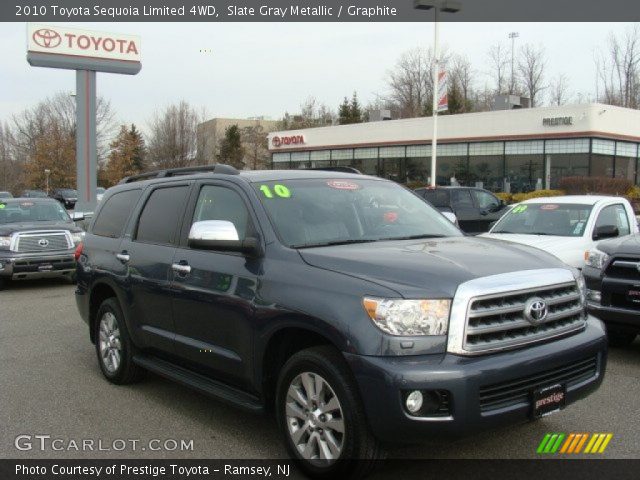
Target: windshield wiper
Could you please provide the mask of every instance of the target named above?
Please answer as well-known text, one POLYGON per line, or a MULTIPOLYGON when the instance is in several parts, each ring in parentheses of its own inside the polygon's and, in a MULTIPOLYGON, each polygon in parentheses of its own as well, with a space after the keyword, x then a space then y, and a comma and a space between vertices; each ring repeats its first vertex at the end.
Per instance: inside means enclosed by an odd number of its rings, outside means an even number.
POLYGON ((417 239, 436 238, 445 238, 446 236, 447 235, 435 234, 422 234, 420 235, 415 235, 400 237, 399 237, 382 238, 378 240, 384 241, 407 240, 417 239))
POLYGON ((375 242, 379 239, 350 239, 348 240, 341 240, 326 242, 317 243, 309 244, 302 244, 292 245, 291 248, 309 248, 329 246, 345 245, 349 244, 366 243, 375 242))

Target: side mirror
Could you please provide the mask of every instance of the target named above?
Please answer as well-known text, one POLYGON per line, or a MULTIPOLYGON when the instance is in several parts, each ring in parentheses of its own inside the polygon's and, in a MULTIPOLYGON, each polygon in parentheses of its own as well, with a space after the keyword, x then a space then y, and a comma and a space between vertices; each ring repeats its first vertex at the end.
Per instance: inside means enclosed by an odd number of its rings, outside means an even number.
POLYGON ((596 228, 593 234, 593 240, 599 240, 607 238, 611 238, 619 236, 619 231, 617 226, 611 225, 603 225, 596 228))
POLYGON ((193 248, 202 249, 233 251, 253 256, 257 256, 261 255, 261 245, 259 239, 254 237, 248 237, 240 241, 237 230, 232 222, 224 220, 209 220, 196 222, 191 227, 188 238, 188 245, 193 248))
POLYGON ((70 215, 72 220, 75 222, 80 222, 85 220, 85 213, 83 212, 72 212, 70 215))

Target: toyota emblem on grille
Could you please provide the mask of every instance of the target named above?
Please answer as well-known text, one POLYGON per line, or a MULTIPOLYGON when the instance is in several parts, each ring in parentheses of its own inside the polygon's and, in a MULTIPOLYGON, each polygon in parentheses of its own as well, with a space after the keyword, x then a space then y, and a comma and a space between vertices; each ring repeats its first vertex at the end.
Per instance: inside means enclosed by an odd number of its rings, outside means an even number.
POLYGON ((547 316, 548 312, 548 308, 545 302, 542 298, 537 297, 533 297, 528 300, 525 304, 524 311, 525 318, 533 325, 537 325, 545 320, 547 316))
POLYGON ((48 246, 49 245, 49 241, 46 239, 41 239, 38 241, 38 245, 44 248, 48 246))

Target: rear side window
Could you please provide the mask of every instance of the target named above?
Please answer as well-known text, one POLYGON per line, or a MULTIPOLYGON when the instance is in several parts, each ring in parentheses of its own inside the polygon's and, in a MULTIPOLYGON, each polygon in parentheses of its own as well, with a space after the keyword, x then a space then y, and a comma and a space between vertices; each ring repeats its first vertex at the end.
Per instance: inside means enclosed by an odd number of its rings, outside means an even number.
POLYGON ((119 238, 122 234, 129 214, 139 199, 141 194, 141 190, 135 189, 117 193, 112 196, 107 200, 93 226, 92 233, 99 236, 114 238, 119 238))
POLYGON ((445 190, 431 189, 426 189, 422 192, 425 199, 430 202, 433 206, 438 207, 449 207, 449 192, 445 190))
POLYGON ((141 242, 166 245, 174 243, 176 229, 184 214, 184 209, 186 200, 190 187, 185 185, 172 187, 158 188, 151 193, 140 216, 137 229, 136 240, 141 242))
POLYGON ((458 207, 464 207, 471 208, 474 206, 472 201, 471 194, 469 190, 452 190, 452 204, 458 207))

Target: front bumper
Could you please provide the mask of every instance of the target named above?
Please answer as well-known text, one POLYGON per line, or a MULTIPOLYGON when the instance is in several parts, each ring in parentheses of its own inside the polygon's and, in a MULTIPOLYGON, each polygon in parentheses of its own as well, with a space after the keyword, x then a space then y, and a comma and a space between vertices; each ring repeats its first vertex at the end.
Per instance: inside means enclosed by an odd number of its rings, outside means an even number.
POLYGON ((602 381, 606 365, 607 345, 604 327, 599 320, 589 316, 586 327, 581 333, 550 342, 501 353, 472 357, 450 354, 395 357, 373 357, 344 353, 357 381, 369 423, 375 436, 384 441, 399 442, 411 442, 460 438, 481 431, 528 421, 532 411, 531 392, 510 404, 488 409, 481 401, 481 389, 502 384, 508 385, 526 378, 538 383, 535 388, 548 386, 549 382, 544 375, 550 371, 560 371, 566 366, 592 359, 595 363, 593 375, 579 378, 577 382, 567 381, 566 404, 570 404, 596 390, 602 381), (449 415, 437 417, 412 417, 404 410, 401 393, 411 390, 443 390, 449 392, 449 415))
POLYGON ((11 252, 6 256, 0 256, 0 276, 14 280, 46 278, 72 275, 76 269, 76 264, 73 250, 67 250, 63 252, 49 253, 45 254, 41 253, 35 253, 23 254, 11 252))
POLYGON ((616 294, 625 295, 629 288, 638 286, 636 281, 629 279, 619 279, 607 277, 602 277, 600 271, 587 266, 585 269, 585 279, 588 290, 600 291, 602 300, 603 301, 599 302, 588 300, 588 309, 590 313, 601 320, 606 323, 608 327, 612 327, 618 330, 633 332, 640 332, 640 309, 626 308, 618 306, 613 306, 610 304, 612 294, 616 294))

